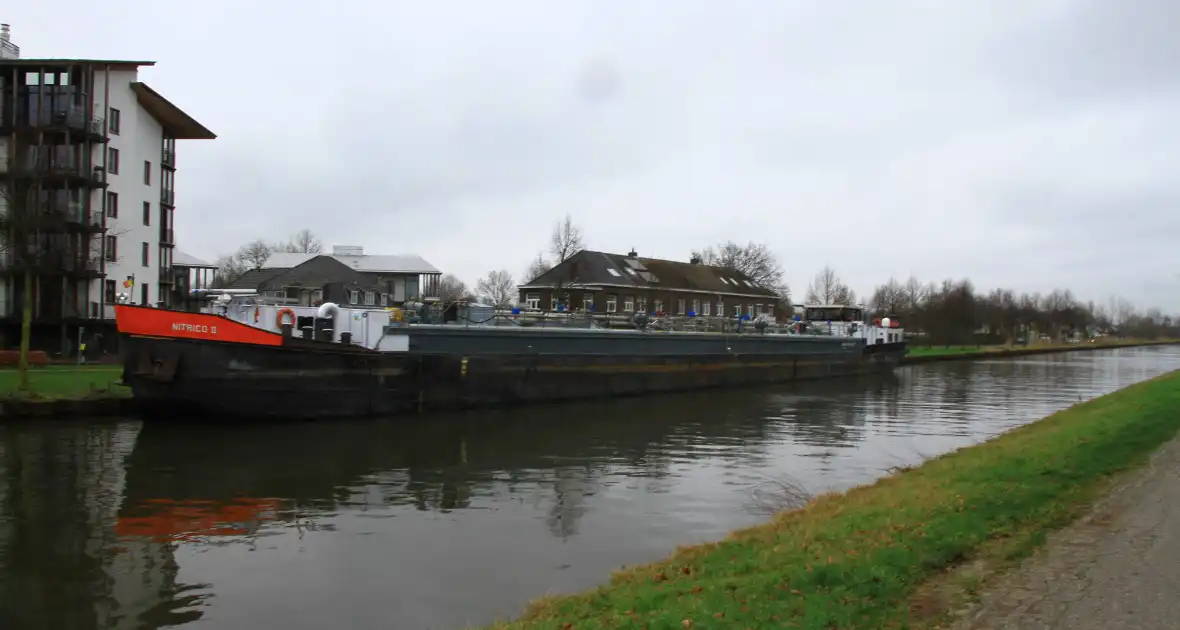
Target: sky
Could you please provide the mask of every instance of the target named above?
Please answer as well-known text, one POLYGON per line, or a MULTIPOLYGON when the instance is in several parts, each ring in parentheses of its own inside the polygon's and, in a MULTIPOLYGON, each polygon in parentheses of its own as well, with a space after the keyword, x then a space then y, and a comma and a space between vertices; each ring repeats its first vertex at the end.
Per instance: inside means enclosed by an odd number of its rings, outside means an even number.
POLYGON ((363 245, 368 253, 415 253, 470 283, 493 268, 519 274, 547 243, 554 224, 568 213, 582 228, 590 249, 686 261, 692 249, 727 240, 765 243, 779 256, 796 298, 825 264, 861 294, 890 278, 969 278, 979 287, 1045 292, 1060 287, 1101 303, 1113 295, 1180 314, 1180 40, 1169 30, 1180 23, 1180 3, 1170 0, 1038 0, 993 2, 591 1, 410 2, 397 0, 326 3, 210 0, 189 5, 131 0, 100 2, 9 3, 2 13, 25 57, 76 57, 156 60, 140 77, 219 135, 218 140, 179 142, 176 227, 180 250, 210 260, 256 238, 278 240, 306 226, 329 244, 363 245))

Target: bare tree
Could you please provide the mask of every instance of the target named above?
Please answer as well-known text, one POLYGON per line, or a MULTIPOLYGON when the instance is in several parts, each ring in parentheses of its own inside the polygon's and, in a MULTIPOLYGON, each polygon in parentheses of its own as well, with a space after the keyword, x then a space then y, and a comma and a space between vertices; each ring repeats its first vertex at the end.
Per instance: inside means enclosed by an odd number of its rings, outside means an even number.
POLYGON ((512 276, 507 270, 495 270, 488 273, 488 275, 477 282, 476 290, 482 302, 501 308, 506 308, 514 302, 516 297, 516 285, 512 276))
POLYGON ((869 304, 874 313, 884 316, 897 314, 904 310, 906 301, 905 289, 901 283, 891 277, 886 283, 877 287, 874 291, 869 304))
MULTIPOLYGON (((12 191, 7 185, 0 185, 0 202, 3 206, 2 221, 6 223, 7 232, 4 236, 4 262, 21 271, 22 285, 18 366, 18 391, 26 394, 30 391, 29 370, 29 356, 33 310, 33 270, 36 260, 34 243, 37 239, 35 202, 40 181, 28 186, 27 190, 19 192, 12 191)), ((35 161, 39 152, 34 148, 32 157, 35 161)))
POLYGON ((749 242, 745 247, 730 240, 724 243, 691 252, 693 258, 704 264, 733 270, 744 275, 758 285, 772 290, 784 300, 789 302, 790 296, 789 288, 783 280, 784 271, 777 258, 766 245, 749 242))
POLYGON ((445 304, 461 301, 468 301, 472 296, 466 284, 453 274, 445 274, 440 277, 438 288, 440 301, 445 304))
POLYGON ((257 239, 242 246, 234 254, 219 256, 218 261, 218 268, 216 272, 214 286, 218 288, 224 288, 231 285, 250 271, 262 268, 272 255, 281 245, 272 246, 267 244, 261 239, 257 239))
POLYGON ((262 239, 258 239, 241 247, 238 251, 236 255, 239 261, 249 270, 261 269, 274 252, 271 246, 266 244, 262 239))
POLYGON ((217 261, 218 268, 215 273, 215 277, 213 286, 216 288, 225 288, 230 286, 250 270, 236 254, 220 256, 217 261))
MULTIPOLYGON (((17 142, 10 166, 29 169, 19 177, 0 184, 0 256, 4 265, 12 268, 21 285, 18 301, 20 305, 20 333, 18 363, 18 391, 26 394, 31 391, 29 379, 29 360, 32 324, 35 313, 34 287, 38 276, 47 270, 70 270, 94 266, 101 251, 95 252, 94 242, 100 242, 104 235, 119 236, 111 232, 92 232, 76 241, 67 228, 67 222, 78 222, 93 225, 92 216, 77 216, 71 204, 65 202, 64 191, 46 186, 43 172, 53 164, 43 152, 43 137, 17 142)), ((67 290, 63 285, 55 283, 41 283, 41 292, 67 290)))
POLYGON ((564 262, 577 253, 585 248, 582 229, 574 224, 570 215, 566 214, 565 218, 556 224, 551 236, 550 251, 556 260, 556 265, 564 262))
POLYGON ((833 269, 829 266, 825 266, 815 277, 808 287, 807 298, 808 303, 851 305, 855 303, 856 299, 855 292, 841 281, 833 269))
POLYGON ((535 259, 531 261, 526 269, 524 276, 527 282, 535 280, 552 268, 552 265, 545 259, 541 253, 538 253, 535 259))
POLYGON ((322 243, 314 234, 310 229, 304 228, 291 236, 286 242, 275 245, 272 249, 276 252, 298 253, 317 254, 321 253, 323 247, 322 243))

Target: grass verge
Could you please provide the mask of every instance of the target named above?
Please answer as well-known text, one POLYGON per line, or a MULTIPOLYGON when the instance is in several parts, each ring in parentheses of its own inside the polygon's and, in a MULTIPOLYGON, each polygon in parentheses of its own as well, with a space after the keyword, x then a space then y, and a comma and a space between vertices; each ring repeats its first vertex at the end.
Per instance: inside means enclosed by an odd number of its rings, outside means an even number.
POLYGON ((689 628, 901 628, 927 625, 947 612, 914 604, 931 583, 965 565, 986 561, 995 566, 1022 557, 1042 543, 1048 531, 1072 521, 1101 491, 1111 475, 1142 463, 1155 449, 1176 435, 1180 420, 1180 370, 1070 408, 1038 422, 1010 431, 986 443, 934 458, 922 466, 843 493, 820 496, 804 508, 776 515, 768 524, 734 532, 725 541, 680 549, 663 561, 616 571, 608 585, 587 593, 543 599, 532 604, 520 620, 492 627, 508 629, 689 628))
POLYGON ((1001 345, 989 346, 956 345, 948 346, 910 346, 907 355, 903 361, 909 363, 917 363, 935 360, 970 359, 1000 356, 1013 356, 1073 351, 1095 350, 1177 343, 1173 340, 1114 340, 1067 344, 1035 344, 1027 346, 1016 346, 1010 347, 1001 345))
POLYGON ((62 400, 110 397, 130 397, 130 390, 118 384, 121 380, 122 367, 118 365, 77 366, 69 365, 51 365, 30 368, 30 386, 33 391, 29 394, 22 394, 18 391, 19 375, 15 368, 0 369, 0 399, 47 400, 62 400))

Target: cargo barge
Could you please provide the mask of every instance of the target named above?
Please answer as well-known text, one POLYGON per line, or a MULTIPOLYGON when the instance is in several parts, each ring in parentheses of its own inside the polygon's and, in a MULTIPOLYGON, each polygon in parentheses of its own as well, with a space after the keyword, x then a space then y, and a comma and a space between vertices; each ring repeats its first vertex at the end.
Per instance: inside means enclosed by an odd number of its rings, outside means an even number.
POLYGON ((515 310, 478 321, 465 317, 444 324, 439 304, 410 304, 408 310, 344 307, 329 303, 312 308, 261 303, 257 296, 225 294, 203 312, 185 312, 122 304, 115 307, 124 365, 123 379, 141 410, 164 418, 192 414, 207 418, 286 420, 386 416, 424 411, 535 403, 848 376, 895 369, 907 351, 901 327, 888 319, 866 323, 860 308, 837 305, 806 307, 805 316, 784 324, 766 320, 651 317, 641 312, 620 322, 515 310))

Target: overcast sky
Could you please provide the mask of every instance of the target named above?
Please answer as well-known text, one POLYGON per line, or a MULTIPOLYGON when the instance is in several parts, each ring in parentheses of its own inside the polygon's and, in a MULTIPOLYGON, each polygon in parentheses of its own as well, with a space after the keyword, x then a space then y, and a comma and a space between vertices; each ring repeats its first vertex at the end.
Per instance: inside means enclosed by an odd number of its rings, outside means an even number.
POLYGON ((140 77, 220 135, 216 141, 183 141, 178 149, 177 235, 182 250, 210 260, 255 237, 278 238, 307 226, 330 243, 363 245, 369 253, 415 253, 470 282, 493 267, 520 274, 566 211, 584 228, 589 248, 685 260, 692 248, 727 239, 765 242, 781 257, 798 298, 816 270, 828 263, 861 293, 892 276, 931 280, 969 276, 978 286, 1038 290, 1068 287, 1081 297, 1102 300, 1113 293, 1180 313, 1180 37, 1180 3, 1174 0, 795 2, 546 2, 300 2, 208 0, 190 5, 137 0, 104 2, 7 2, 3 16, 24 56, 156 59, 140 77))

